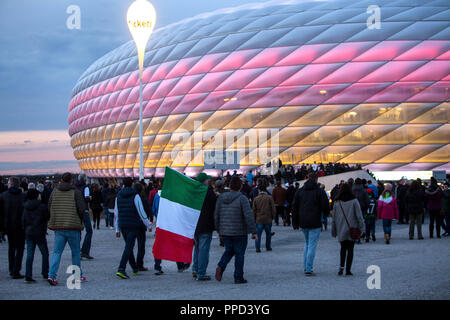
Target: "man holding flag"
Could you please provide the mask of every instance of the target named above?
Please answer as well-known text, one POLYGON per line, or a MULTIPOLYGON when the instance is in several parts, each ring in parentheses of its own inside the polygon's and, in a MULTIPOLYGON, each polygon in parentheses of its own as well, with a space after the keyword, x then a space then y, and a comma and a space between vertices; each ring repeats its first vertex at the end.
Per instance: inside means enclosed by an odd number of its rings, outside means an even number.
POLYGON ((207 187, 202 183, 194 180, 166 166, 164 181, 160 196, 153 251, 155 261, 159 259, 164 260, 187 263, 192 263, 192 252, 194 244, 194 235, 200 214, 207 191, 207 187))

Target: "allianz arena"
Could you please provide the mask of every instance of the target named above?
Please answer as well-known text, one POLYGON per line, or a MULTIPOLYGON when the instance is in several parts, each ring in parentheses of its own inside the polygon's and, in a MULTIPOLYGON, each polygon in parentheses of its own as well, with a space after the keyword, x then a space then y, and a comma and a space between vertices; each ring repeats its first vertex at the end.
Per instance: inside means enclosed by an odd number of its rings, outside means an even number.
MULTIPOLYGON (((265 164, 258 156, 263 149, 278 146, 279 156, 285 164, 324 162, 360 163, 370 170, 450 170, 450 107, 449 103, 450 71, 450 2, 446 0, 396 0, 295 1, 291 0, 252 4, 207 13, 155 30, 148 43, 145 57, 143 79, 144 168, 146 176, 162 174, 166 165, 191 175, 204 167, 203 151, 213 148, 213 141, 225 133, 234 134, 237 138, 225 143, 226 149, 240 151, 240 165, 243 170, 265 164), (370 15, 366 8, 377 4, 381 10, 381 29, 370 29, 366 23, 370 15), (261 138, 260 133, 270 131, 266 138, 261 138)), ((130 40, 93 63, 82 75, 74 88, 69 108, 69 132, 74 153, 82 170, 92 177, 139 176, 138 123, 139 97, 138 61, 134 42, 130 40)))

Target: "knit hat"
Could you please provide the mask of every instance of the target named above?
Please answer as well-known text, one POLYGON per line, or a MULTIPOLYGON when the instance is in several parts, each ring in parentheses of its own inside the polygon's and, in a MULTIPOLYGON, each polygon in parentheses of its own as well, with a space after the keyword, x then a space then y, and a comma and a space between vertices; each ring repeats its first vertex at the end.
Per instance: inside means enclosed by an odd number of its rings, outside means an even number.
POLYGON ((385 190, 390 191, 392 191, 393 187, 392 184, 388 183, 385 185, 385 190))
POLYGON ((206 180, 211 179, 211 176, 210 176, 203 172, 202 172, 197 175, 196 180, 202 183, 206 180))

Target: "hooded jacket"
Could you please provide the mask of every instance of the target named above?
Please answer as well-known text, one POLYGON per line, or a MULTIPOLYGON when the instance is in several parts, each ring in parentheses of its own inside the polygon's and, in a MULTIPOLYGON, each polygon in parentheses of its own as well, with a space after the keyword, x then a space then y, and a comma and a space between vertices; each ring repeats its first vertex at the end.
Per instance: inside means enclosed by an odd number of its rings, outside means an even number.
POLYGON ((47 227, 52 230, 82 230, 83 228, 84 213, 86 208, 84 197, 79 190, 69 183, 62 182, 55 188, 50 197, 49 202, 50 219, 47 227))
POLYGON ((305 182, 304 186, 297 191, 294 198, 293 207, 293 228, 296 229, 301 228, 310 229, 321 228, 321 216, 323 212, 326 217, 330 211, 328 198, 324 190, 320 188, 318 184, 315 181, 309 180, 305 182))
POLYGON ((215 225, 218 234, 224 236, 243 236, 249 234, 256 234, 256 225, 252 213, 248 199, 240 192, 233 191, 223 193, 218 197, 214 213, 215 225))
POLYGON ((24 206, 23 223, 25 231, 25 236, 35 239, 40 239, 45 238, 46 234, 47 227, 47 223, 50 217, 49 213, 45 205, 41 203, 42 202, 36 199, 25 202, 24 206))
POLYGON ((362 185, 358 184, 354 184, 352 188, 352 191, 357 199, 359 203, 362 213, 364 214, 366 213, 369 206, 369 202, 370 202, 367 191, 366 191, 362 185))
POLYGON ((389 197, 385 198, 384 199, 381 195, 379 198, 378 203, 378 207, 377 218, 380 219, 387 219, 391 220, 395 218, 396 219, 398 219, 399 215, 396 198, 391 195, 389 197))
POLYGON ((12 187, 0 195, 0 217, 3 217, 3 222, 0 226, 3 230, 7 233, 19 232, 23 232, 22 218, 23 214, 23 196, 22 191, 18 188, 12 187))

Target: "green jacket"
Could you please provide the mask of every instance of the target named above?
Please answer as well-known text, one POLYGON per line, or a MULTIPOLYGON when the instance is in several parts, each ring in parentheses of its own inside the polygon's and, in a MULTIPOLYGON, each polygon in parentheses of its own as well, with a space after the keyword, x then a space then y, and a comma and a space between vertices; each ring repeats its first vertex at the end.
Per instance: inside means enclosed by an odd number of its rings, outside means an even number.
POLYGON ((67 183, 62 183, 55 188, 55 189, 52 193, 49 200, 50 219, 47 227, 51 230, 83 230, 84 213, 86 209, 85 203, 81 192, 74 187, 74 186, 67 183))

